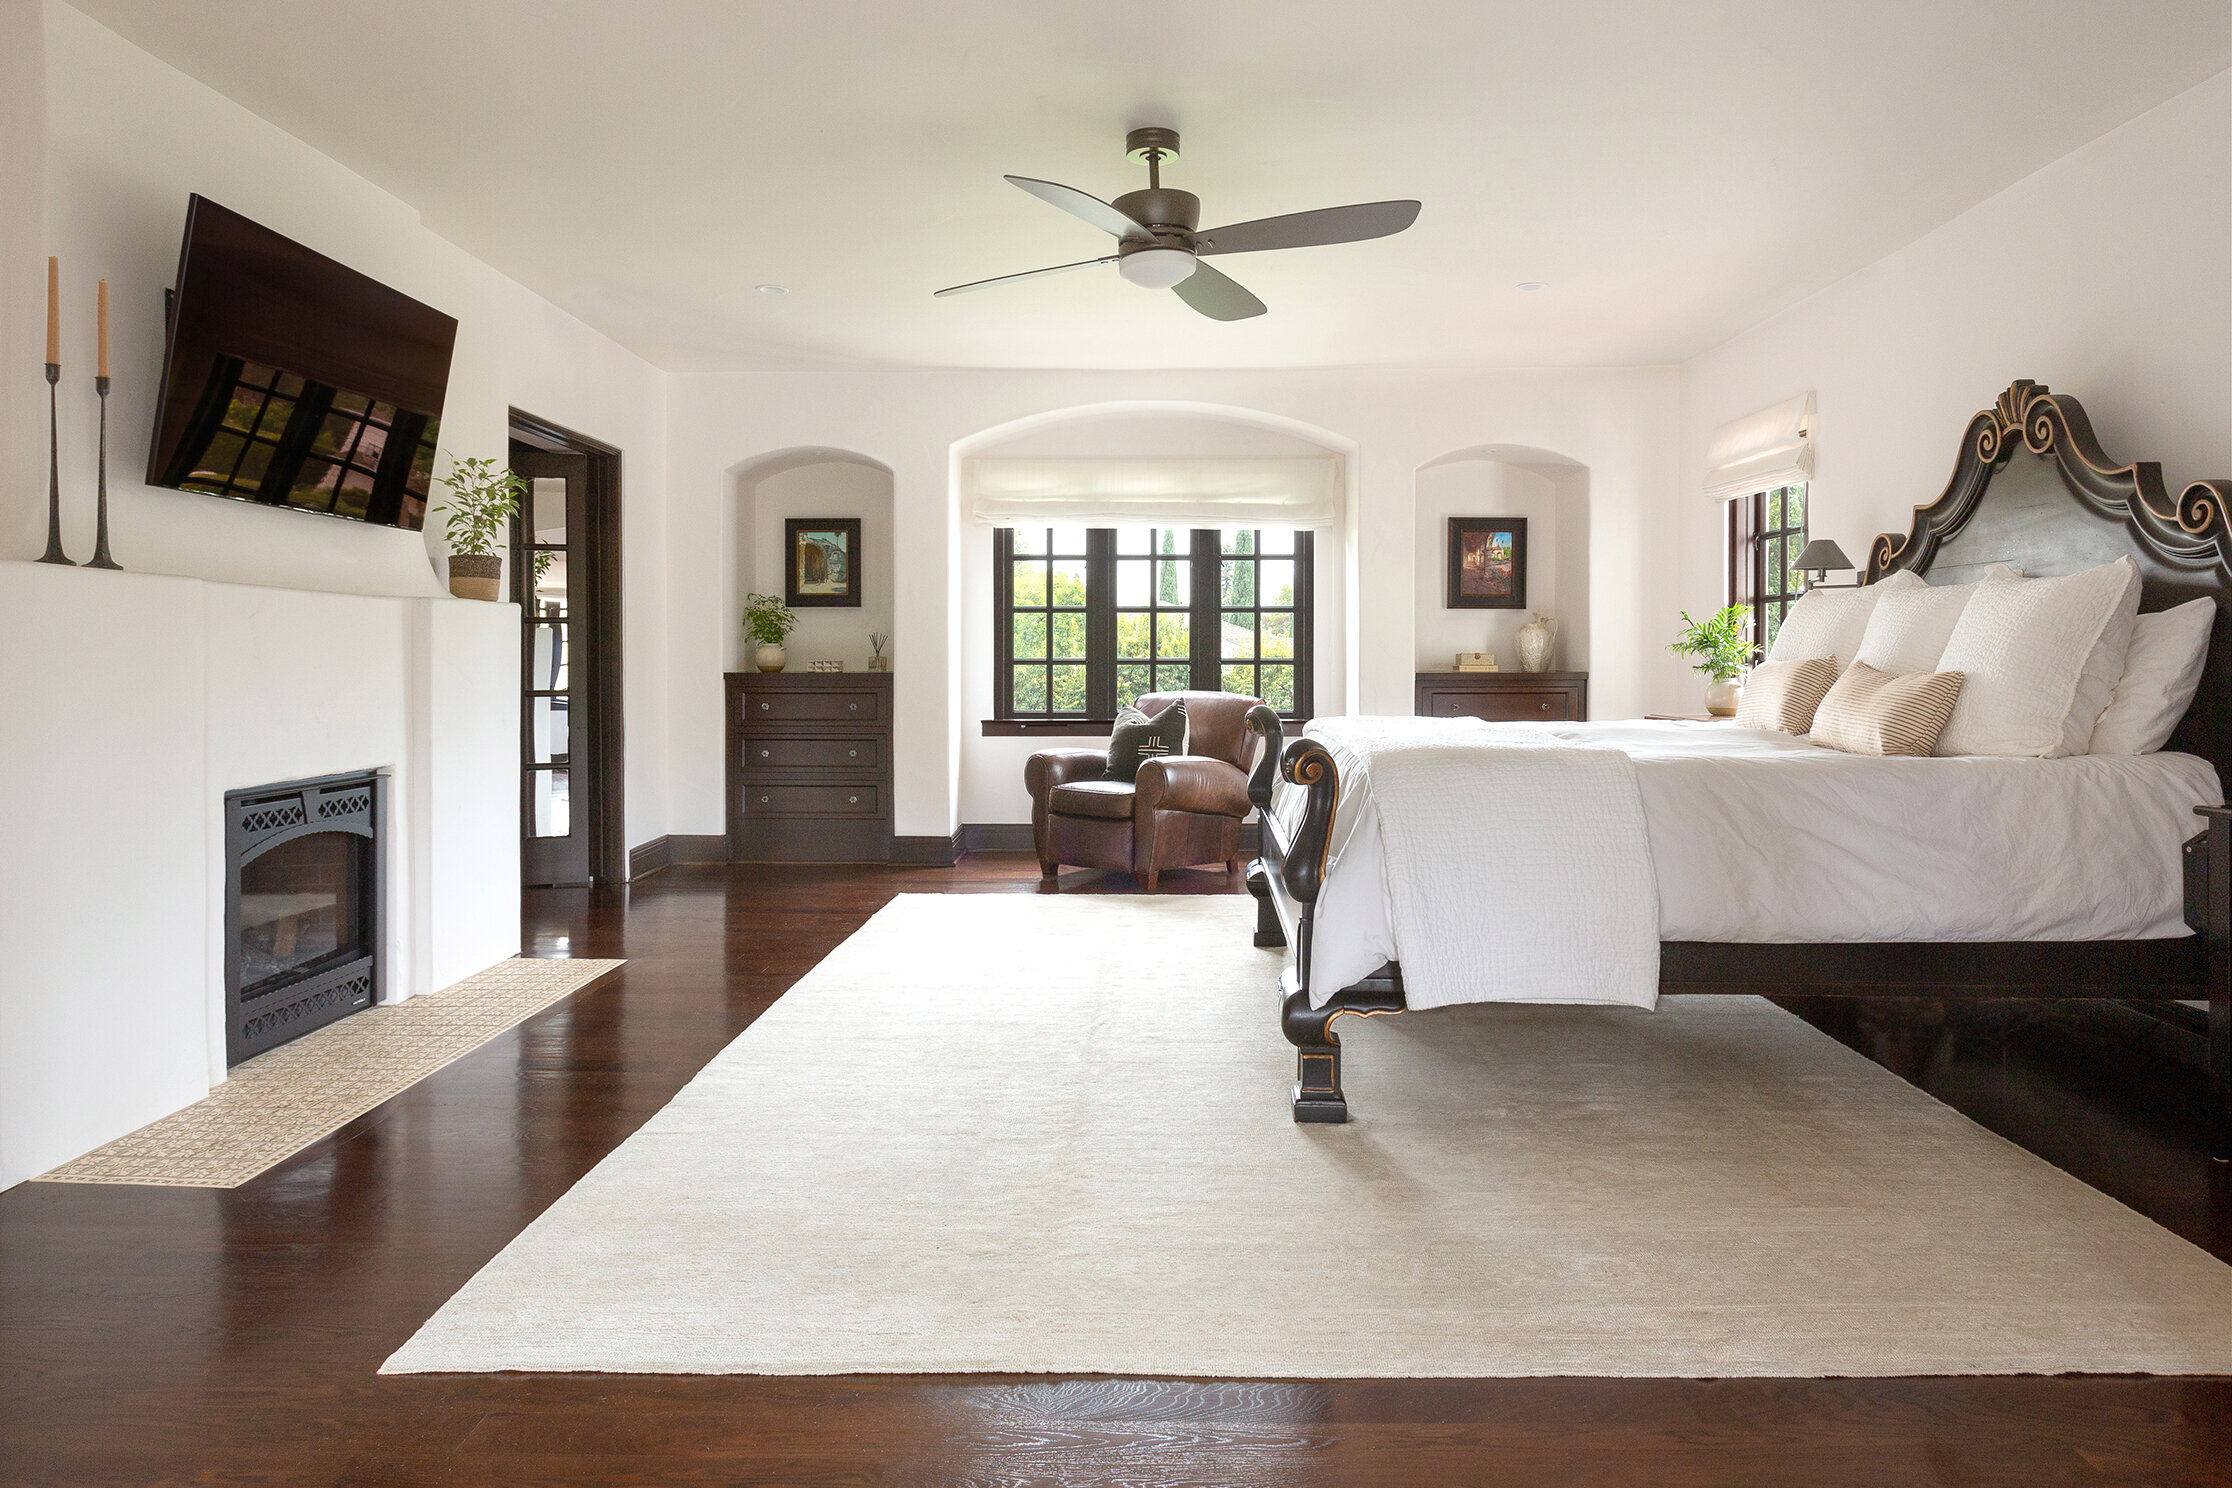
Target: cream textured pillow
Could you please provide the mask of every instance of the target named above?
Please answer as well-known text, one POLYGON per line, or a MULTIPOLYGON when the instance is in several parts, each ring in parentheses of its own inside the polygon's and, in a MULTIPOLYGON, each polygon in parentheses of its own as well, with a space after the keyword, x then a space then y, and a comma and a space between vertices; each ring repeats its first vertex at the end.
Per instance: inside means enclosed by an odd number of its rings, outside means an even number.
POLYGON ((1820 704, 1813 721, 1811 742, 1854 755, 1929 756, 1963 691, 1963 676, 1957 672, 1893 674, 1856 662, 1844 672, 1820 704))
MULTIPOLYGON (((1854 659, 1882 672, 1903 673, 1934 671, 1963 609, 1978 587, 1978 582, 1956 585, 1909 584, 1892 588, 1888 579, 1884 583, 1886 591, 1874 609, 1854 659)), ((2021 575, 2007 565, 1995 563, 1988 568, 1982 582, 2021 581, 2021 575)))
POLYGON ((1883 595, 1905 587, 1923 588, 1921 579, 1902 570, 1875 584, 1859 587, 1808 590, 1788 611, 1776 635, 1767 660, 1777 662, 1823 657, 1847 662, 1856 655, 1874 610, 1883 595))
POLYGON ((2205 664, 2216 615, 2216 604, 2203 597, 2162 612, 2136 616, 2124 671, 2094 729, 2087 752, 2095 754, 2143 754, 2161 750, 2190 706, 2205 664))
POLYGON ((1777 731, 1793 735, 1805 735, 1812 727, 1817 708, 1839 677, 1836 658, 1810 658, 1796 661, 1766 662, 1755 668, 1746 680, 1734 721, 1737 726, 1777 731))
POLYGON ((1958 705, 1938 741, 1938 754, 2056 757, 2083 751, 2122 670, 2138 599, 2137 565, 2126 558, 2078 574, 1981 585, 1962 613, 1939 661, 1940 668, 1966 675, 1958 705))

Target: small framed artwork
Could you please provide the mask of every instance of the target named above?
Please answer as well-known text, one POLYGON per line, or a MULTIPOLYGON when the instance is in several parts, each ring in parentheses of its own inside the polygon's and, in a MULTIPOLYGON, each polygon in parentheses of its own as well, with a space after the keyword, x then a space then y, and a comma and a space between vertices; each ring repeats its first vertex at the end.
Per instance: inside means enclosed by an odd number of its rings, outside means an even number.
POLYGON ((1446 608, 1526 609, 1527 518, 1468 518, 1452 517, 1448 524, 1448 580, 1446 608))
POLYGON ((785 518, 786 575, 784 600, 793 607, 858 607, 862 605, 860 578, 862 524, 859 518, 785 518))

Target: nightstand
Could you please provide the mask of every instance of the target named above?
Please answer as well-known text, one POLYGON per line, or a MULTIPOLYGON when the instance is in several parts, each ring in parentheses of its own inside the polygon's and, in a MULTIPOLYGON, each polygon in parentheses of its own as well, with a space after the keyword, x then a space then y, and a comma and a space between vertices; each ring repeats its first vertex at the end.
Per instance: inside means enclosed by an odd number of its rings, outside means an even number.
POLYGON ((1415 673, 1415 712, 1418 716, 1478 718, 1489 721, 1583 721, 1587 716, 1587 674, 1571 672, 1467 672, 1441 671, 1415 673))

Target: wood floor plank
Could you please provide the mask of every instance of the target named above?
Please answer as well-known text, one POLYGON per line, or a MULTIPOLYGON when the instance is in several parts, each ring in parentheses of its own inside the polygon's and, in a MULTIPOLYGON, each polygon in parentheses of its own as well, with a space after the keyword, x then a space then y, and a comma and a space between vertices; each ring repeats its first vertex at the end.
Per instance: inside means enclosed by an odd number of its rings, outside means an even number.
MULTIPOLYGON (((629 957, 620 974, 517 1027, 243 1188, 225 1192, 27 1184, 0 1196, 0 1480, 8 1484, 1260 1484, 1760 1484, 2232 1484, 2232 1381, 2129 1378, 1240 1382, 986 1377, 785 1379, 580 1376, 378 1377, 376 1367, 489 1258, 654 1112, 808 968, 897 892, 1037 892, 1029 855, 980 853, 953 869, 676 867, 623 891, 541 891, 528 896, 528 953, 629 957)), ((2193 1137, 2201 1081, 2188 1046, 2148 1018, 2099 1003, 2033 1008, 1791 1003, 1817 1026, 2147 1215, 2232 1260, 2232 1170, 2206 1162, 2193 1137)), ((1128 875, 1066 872, 1062 892, 1132 892, 1128 875)), ((1222 871, 1165 875, 1169 892, 1236 892, 1222 871)))

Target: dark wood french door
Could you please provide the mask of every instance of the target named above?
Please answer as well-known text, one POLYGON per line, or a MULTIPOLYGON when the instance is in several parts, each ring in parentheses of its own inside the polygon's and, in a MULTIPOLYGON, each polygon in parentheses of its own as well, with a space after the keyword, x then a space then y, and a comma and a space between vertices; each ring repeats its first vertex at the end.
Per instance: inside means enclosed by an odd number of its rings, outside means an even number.
POLYGON ((510 460, 529 488, 514 523, 511 573, 522 620, 520 758, 523 882, 530 886, 577 885, 625 880, 620 773, 618 453, 603 446, 514 412, 510 460))

